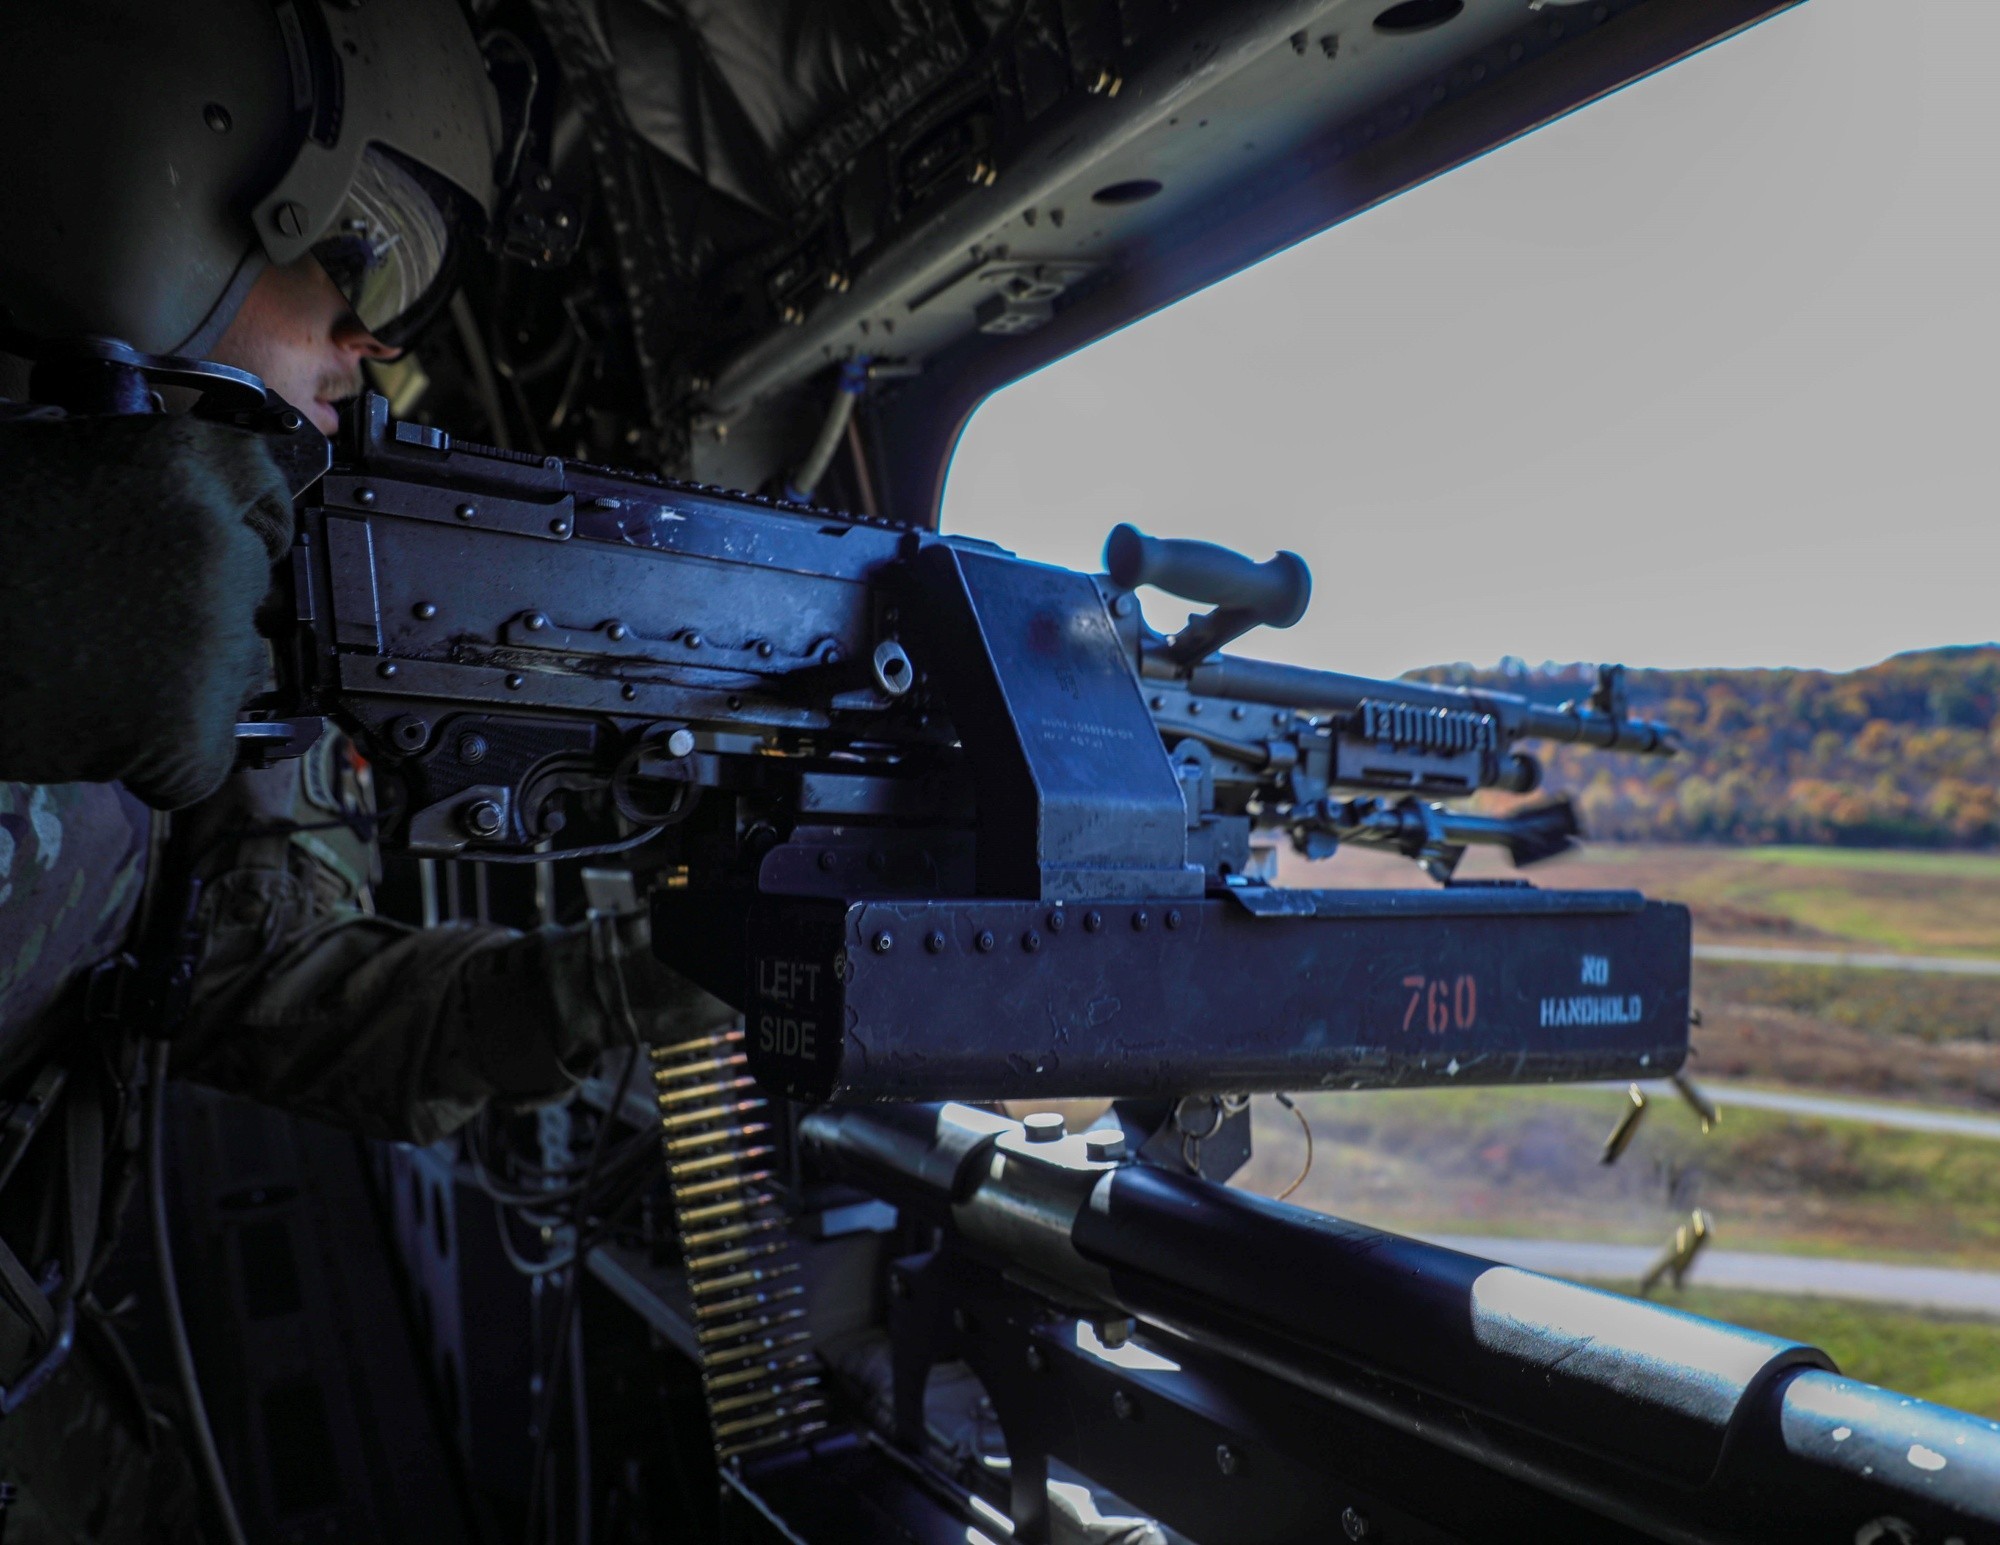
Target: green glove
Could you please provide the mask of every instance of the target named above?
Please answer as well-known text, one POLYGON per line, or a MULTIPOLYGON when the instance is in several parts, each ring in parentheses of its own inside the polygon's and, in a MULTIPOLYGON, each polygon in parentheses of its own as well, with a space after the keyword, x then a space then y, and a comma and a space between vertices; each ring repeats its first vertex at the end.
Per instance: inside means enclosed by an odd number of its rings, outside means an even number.
POLYGON ((253 434, 181 416, 0 420, 0 780, 40 783, 121 781, 159 809, 185 806, 215 791, 233 766, 236 711, 262 684, 267 659, 252 618, 293 532, 290 496, 263 442, 253 434))

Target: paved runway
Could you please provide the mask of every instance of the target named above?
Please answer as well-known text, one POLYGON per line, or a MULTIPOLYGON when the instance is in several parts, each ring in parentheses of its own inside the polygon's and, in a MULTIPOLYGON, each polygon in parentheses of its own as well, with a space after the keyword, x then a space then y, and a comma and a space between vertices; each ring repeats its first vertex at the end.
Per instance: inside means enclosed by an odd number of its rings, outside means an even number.
MULTIPOLYGON (((2000 1141, 2000 1118, 1893 1102, 1842 1098, 1741 1086, 1722 1080, 1696 1078, 1696 1082, 1725 1113, 1732 1106, 1828 1119, 1854 1121, 1885 1128, 2000 1141)), ((1677 1098, 1671 1086, 1662 1080, 1641 1084, 1649 1098, 1671 1100, 1677 1098)))
MULTIPOLYGON (((2000 1273, 1863 1261, 1710 1249, 1698 1258, 1687 1280, 1706 1286, 1873 1301, 1929 1309, 2000 1316, 2000 1273)), ((1662 1252, 1653 1246, 1460 1235, 1425 1235, 1429 1242, 1525 1269, 1563 1277, 1636 1281, 1662 1252)))
POLYGON ((1775 947, 1700 944, 1693 946, 1694 957, 1704 959, 1800 965, 1814 965, 1979 976, 2000 976, 2000 961, 1946 957, 1910 956, 1886 953, 1819 950, 1775 947))

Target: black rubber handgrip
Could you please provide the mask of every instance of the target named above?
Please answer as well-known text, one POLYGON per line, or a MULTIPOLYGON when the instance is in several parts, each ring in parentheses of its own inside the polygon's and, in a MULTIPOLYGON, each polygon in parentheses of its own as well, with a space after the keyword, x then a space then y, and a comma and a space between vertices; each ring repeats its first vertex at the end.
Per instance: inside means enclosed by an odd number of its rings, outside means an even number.
POLYGON ((1121 523, 1112 530, 1105 546, 1105 566, 1113 583, 1123 589, 1151 586, 1184 599, 1252 614, 1258 624, 1289 627, 1303 617, 1310 599, 1311 575, 1303 558, 1284 550, 1263 564, 1223 547, 1202 541, 1148 537, 1129 524, 1121 523))

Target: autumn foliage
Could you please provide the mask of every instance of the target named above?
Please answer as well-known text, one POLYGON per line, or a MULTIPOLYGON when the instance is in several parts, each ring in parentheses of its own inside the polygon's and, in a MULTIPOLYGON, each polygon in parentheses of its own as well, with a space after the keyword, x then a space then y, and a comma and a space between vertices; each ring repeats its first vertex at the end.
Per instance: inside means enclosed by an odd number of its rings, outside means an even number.
MULTIPOLYGON (((1587 834, 1604 839, 1988 848, 2000 842, 2000 645, 1924 650, 1846 674, 1804 670, 1635 670, 1628 675, 1633 715, 1666 720, 1681 731, 1686 751, 1671 761, 1606 756, 1569 747, 1539 746, 1547 767, 1546 788, 1575 796, 1587 834)), ((1414 673, 1415 679, 1498 688, 1549 702, 1588 696, 1595 669, 1584 665, 1531 667, 1511 658, 1492 670, 1453 665, 1414 673)))

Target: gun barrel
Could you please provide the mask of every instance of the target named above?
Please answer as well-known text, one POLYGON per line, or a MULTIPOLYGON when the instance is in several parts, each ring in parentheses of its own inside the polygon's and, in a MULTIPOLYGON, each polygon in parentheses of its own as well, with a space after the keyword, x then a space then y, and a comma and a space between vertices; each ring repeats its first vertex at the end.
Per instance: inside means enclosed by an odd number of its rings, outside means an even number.
POLYGON ((1616 718, 1576 704, 1544 705, 1513 694, 1454 688, 1415 682, 1377 680, 1329 671, 1220 654, 1195 666, 1186 678, 1194 690, 1207 695, 1260 702, 1307 711, 1355 712, 1364 701, 1398 703, 1425 709, 1468 710, 1492 715, 1512 738, 1538 738, 1642 755, 1674 755, 1678 749, 1676 732, 1669 726, 1651 721, 1616 718))

